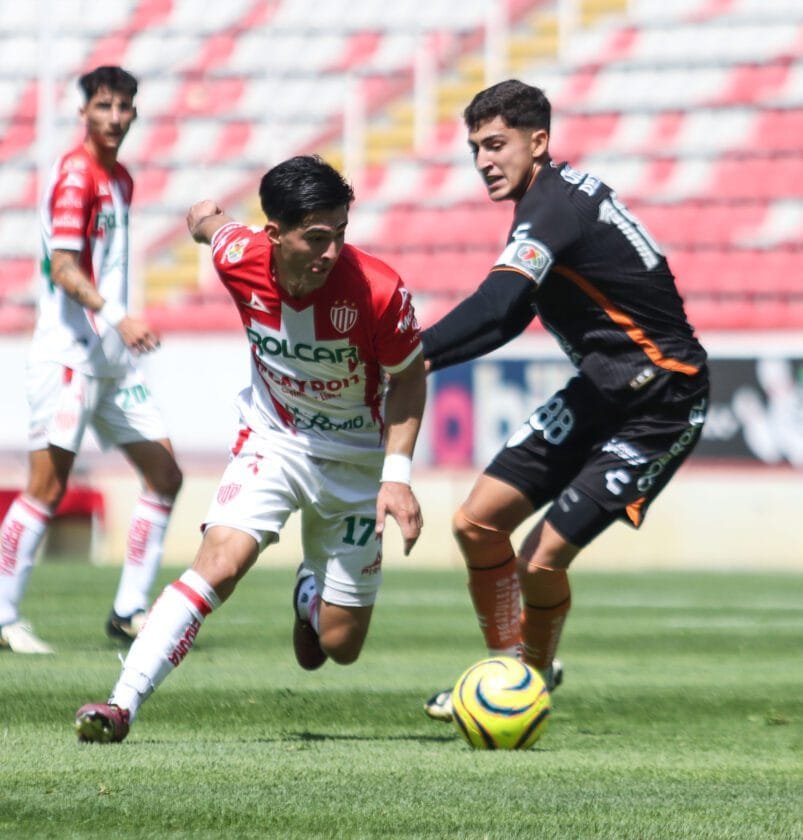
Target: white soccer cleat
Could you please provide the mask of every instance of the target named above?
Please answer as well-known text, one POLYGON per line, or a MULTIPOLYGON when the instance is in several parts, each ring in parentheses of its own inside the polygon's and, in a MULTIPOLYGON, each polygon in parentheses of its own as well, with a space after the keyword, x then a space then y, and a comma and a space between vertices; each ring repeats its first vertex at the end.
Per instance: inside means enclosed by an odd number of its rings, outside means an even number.
POLYGON ((452 690, 443 690, 430 697, 424 704, 425 713, 431 718, 443 722, 449 722, 453 720, 452 701, 452 690))
MULTIPOLYGON (((424 703, 424 712, 432 719, 443 722, 449 722, 453 721, 452 698, 452 689, 446 689, 435 694, 424 703)), ((563 667, 560 660, 555 659, 549 667, 541 675, 550 694, 563 682, 563 667)))
POLYGON ((551 665, 541 675, 549 692, 552 693, 554 689, 561 685, 563 678, 563 668, 562 663, 559 659, 554 659, 551 665))
POLYGON ((24 654, 54 654, 53 648, 35 635, 30 624, 19 620, 11 624, 0 627, 0 647, 6 647, 15 653, 24 654))

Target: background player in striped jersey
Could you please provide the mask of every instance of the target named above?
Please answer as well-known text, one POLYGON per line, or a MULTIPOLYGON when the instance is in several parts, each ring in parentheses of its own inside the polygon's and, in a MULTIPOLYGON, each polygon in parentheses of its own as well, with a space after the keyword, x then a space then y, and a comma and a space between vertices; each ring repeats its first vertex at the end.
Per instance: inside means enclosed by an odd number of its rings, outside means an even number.
MULTIPOLYGON (((541 89, 510 79, 478 93, 464 113, 470 148, 492 201, 514 201, 515 213, 507 245, 480 288, 422 335, 429 371, 481 356, 519 335, 537 314, 577 368, 577 374, 529 417, 482 474, 454 518, 454 531, 467 566, 471 596, 490 653, 519 654, 542 673, 551 688, 559 681, 561 672, 554 658, 571 599, 567 569, 580 550, 619 518, 638 528, 649 505, 695 446, 705 419, 708 390, 706 354, 694 336, 666 260, 654 241, 608 186, 594 176, 552 161, 549 150, 551 106, 541 89), (544 505, 550 505, 515 554, 510 533, 544 505)), ((451 695, 445 690, 425 703, 427 714, 437 719, 451 719, 451 695)))
POLYGON ((108 704, 88 704, 77 711, 76 726, 80 741, 122 741, 141 704, 188 652, 206 615, 226 600, 265 547, 276 541, 291 512, 301 512, 303 557, 294 593, 294 648, 299 665, 311 671, 330 658, 341 665, 356 661, 365 640, 381 578, 383 532, 387 515, 397 519, 408 554, 423 526, 419 506, 410 486, 411 460, 425 402, 425 373, 418 328, 410 297, 399 276, 383 262, 343 242, 354 192, 335 170, 319 158, 300 155, 274 167, 262 179, 259 193, 268 224, 258 231, 237 223, 210 201, 198 202, 188 213, 188 227, 196 241, 211 244, 215 268, 238 308, 250 347, 251 383, 237 398, 241 421, 228 465, 206 518, 201 546, 191 569, 168 587, 153 606, 144 629, 131 648, 108 704))
POLYGON ((52 651, 19 616, 19 607, 37 550, 64 492, 87 425, 92 426, 102 446, 118 446, 141 476, 143 489, 132 516, 124 568, 106 628, 109 635, 128 640, 137 634, 149 602, 149 591, 159 567, 166 525, 182 479, 164 425, 132 355, 156 350, 159 341, 147 323, 129 314, 128 214, 134 186, 130 174, 118 161, 118 151, 136 116, 137 79, 119 67, 102 66, 81 77, 78 83, 85 100, 79 112, 85 128, 84 142, 60 157, 52 170, 40 212, 44 251, 39 313, 28 364, 28 398, 31 410, 29 476, 25 491, 11 504, 0 530, 0 643, 18 653, 48 653, 52 651))

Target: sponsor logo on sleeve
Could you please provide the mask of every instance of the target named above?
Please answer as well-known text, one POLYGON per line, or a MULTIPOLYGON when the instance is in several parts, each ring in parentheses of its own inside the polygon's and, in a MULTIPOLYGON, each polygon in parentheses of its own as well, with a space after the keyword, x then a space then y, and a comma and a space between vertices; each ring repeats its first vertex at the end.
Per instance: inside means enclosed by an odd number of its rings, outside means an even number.
POLYGON ((54 205, 55 209, 75 209, 83 207, 83 202, 80 193, 70 190, 59 195, 54 205))

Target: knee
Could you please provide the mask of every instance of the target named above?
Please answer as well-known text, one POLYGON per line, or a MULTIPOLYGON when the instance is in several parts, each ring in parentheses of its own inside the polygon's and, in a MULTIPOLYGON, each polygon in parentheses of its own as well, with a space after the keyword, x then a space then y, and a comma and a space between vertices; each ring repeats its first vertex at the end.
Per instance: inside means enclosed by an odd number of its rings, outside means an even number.
POLYGON ((339 665, 350 665, 357 661, 361 652, 360 648, 355 648, 348 646, 328 646, 321 640, 321 649, 326 653, 333 662, 339 665))
POLYGON ((46 481, 30 481, 25 494, 54 512, 65 495, 67 483, 54 476, 46 481))
POLYGON ((467 549, 500 545, 507 547, 510 537, 509 533, 474 521, 467 516, 462 506, 456 512, 452 520, 452 532, 460 546, 467 549))
POLYGON ((202 576, 215 590, 222 602, 229 597, 238 582, 253 564, 258 556, 258 547, 252 538, 240 532, 215 533, 222 529, 212 528, 206 532, 192 568, 202 576))
POLYGON ((520 578, 524 576, 546 575, 556 572, 566 572, 579 551, 579 548, 561 540, 541 540, 529 551, 523 549, 518 558, 520 578))
POLYGON ((489 532, 467 517, 462 507, 457 510, 452 519, 452 531, 454 536, 460 545, 466 546, 479 544, 486 540, 489 532))
POLYGON ((324 626, 319 634, 319 643, 322 649, 333 662, 339 665, 350 665, 358 660, 367 634, 367 627, 341 623, 332 625, 324 626))

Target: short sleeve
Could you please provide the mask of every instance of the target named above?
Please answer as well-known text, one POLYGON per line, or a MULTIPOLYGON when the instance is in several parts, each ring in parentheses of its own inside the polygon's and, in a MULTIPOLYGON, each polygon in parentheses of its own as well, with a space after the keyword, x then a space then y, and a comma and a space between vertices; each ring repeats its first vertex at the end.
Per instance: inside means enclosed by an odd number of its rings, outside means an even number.
POLYGON ((92 174, 85 168, 71 167, 68 159, 62 166, 58 173, 51 197, 51 213, 52 225, 51 248, 55 250, 82 251, 85 245, 86 233, 91 214, 95 191, 92 174))
POLYGON ((417 321, 411 295, 400 279, 388 305, 379 320, 376 342, 376 354, 381 365, 388 373, 397 373, 405 369, 422 350, 420 338, 420 328, 417 321))

